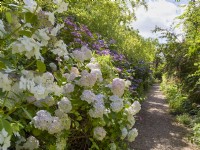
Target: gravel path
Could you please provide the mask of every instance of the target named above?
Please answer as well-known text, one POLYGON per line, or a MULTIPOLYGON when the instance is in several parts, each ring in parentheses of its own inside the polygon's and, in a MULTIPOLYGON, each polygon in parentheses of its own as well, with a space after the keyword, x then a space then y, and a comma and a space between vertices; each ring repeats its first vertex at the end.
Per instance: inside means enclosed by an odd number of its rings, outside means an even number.
POLYGON ((131 146, 131 149, 136 150, 200 150, 199 148, 187 141, 186 136, 189 132, 187 129, 180 125, 175 122, 173 117, 169 114, 168 110, 168 106, 163 95, 159 89, 161 87, 158 85, 154 85, 148 95, 148 97, 146 101, 142 104, 142 109, 138 116, 138 118, 137 122, 135 126, 138 130, 139 134, 138 136, 131 146))

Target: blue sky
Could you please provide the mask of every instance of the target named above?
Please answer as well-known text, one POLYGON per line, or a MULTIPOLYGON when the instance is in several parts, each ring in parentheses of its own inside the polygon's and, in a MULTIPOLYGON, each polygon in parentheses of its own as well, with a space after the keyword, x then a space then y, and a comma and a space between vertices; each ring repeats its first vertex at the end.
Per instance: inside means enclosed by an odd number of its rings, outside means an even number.
MULTIPOLYGON (((147 12, 144 8, 145 7, 140 7, 136 9, 136 13, 137 21, 133 22, 131 26, 133 26, 134 29, 138 29, 141 35, 146 38, 151 37, 157 37, 159 36, 154 34, 150 31, 152 30, 157 26, 164 28, 169 28, 172 24, 174 21, 175 17, 179 16, 184 10, 185 9, 178 6, 180 5, 184 5, 188 3, 188 0, 180 0, 180 2, 176 2, 175 0, 147 0, 148 8, 147 12)), ((181 32, 181 29, 176 29, 176 32, 179 33, 181 32)))

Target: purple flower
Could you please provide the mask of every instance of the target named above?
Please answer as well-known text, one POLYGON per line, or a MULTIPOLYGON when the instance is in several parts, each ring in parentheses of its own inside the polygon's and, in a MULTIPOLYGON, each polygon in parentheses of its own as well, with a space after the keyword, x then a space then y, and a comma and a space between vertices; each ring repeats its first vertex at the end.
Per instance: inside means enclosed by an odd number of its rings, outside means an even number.
POLYGON ((70 26, 74 27, 75 30, 78 30, 78 28, 76 24, 71 21, 72 20, 68 18, 68 19, 65 20, 65 23, 70 26))
POLYGON ((92 39, 93 37, 93 36, 91 32, 89 31, 85 32, 87 33, 87 35, 91 37, 92 39))
POLYGON ((83 46, 87 46, 88 48, 88 44, 85 42, 81 41, 81 45, 83 46))
POLYGON ((110 55, 110 50, 108 49, 106 49, 99 52, 101 53, 99 54, 104 55, 110 55))
POLYGON ((71 26, 74 26, 74 23, 72 22, 68 19, 67 20, 66 18, 65 23, 71 26))
POLYGON ((118 61, 122 61, 124 58, 124 56, 120 54, 112 54, 114 60, 118 61))
POLYGON ((108 46, 105 42, 104 40, 98 40, 98 44, 99 43, 101 47, 108 48, 108 46))
POLYGON ((102 55, 110 55, 110 53, 111 53, 109 49, 99 50, 98 48, 96 51, 97 54, 102 55))
POLYGON ((81 34, 77 32, 73 31, 75 32, 71 32, 71 34, 77 37, 81 37, 81 34))
POLYGON ((118 72, 122 72, 122 69, 117 67, 116 69, 118 72))
POLYGON ((98 40, 99 44, 104 45, 104 40, 98 40))
POLYGON ((74 41, 81 44, 82 42, 80 38, 74 38, 74 41))
POLYGON ((83 31, 88 31, 89 30, 86 25, 82 25, 81 28, 83 31))
POLYGON ((139 83, 140 83, 144 80, 140 79, 135 79, 134 82, 139 83))
POLYGON ((81 26, 81 30, 87 34, 89 36, 93 38, 93 36, 89 29, 88 30, 87 26, 83 25, 81 26))
POLYGON ((132 90, 138 89, 136 88, 139 86, 136 85, 134 85, 129 88, 132 90))
POLYGON ((96 53, 99 55, 101 55, 101 51, 100 50, 96 50, 96 53))
POLYGON ((130 73, 132 72, 132 69, 128 69, 127 72, 130 73))
POLYGON ((100 50, 101 46, 99 44, 95 43, 91 46, 95 49, 100 50))

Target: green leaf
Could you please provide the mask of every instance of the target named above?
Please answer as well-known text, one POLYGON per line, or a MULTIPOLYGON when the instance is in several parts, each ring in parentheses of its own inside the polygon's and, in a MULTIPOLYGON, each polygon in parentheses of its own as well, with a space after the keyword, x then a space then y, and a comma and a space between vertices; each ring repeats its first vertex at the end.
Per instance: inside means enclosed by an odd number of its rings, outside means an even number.
POLYGON ((31 121, 32 120, 32 116, 31 115, 25 108, 21 107, 22 109, 28 117, 31 121))
POLYGON ((37 22, 37 16, 34 14, 30 12, 26 12, 28 13, 25 13, 25 17, 26 23, 33 23, 37 22))
POLYGON ((129 108, 131 106, 129 104, 125 104, 125 108, 129 108))
POLYGON ((80 126, 79 122, 75 121, 75 126, 78 128, 80 126))
POLYGON ((56 150, 56 146, 54 145, 50 145, 49 148, 49 150, 56 150))
POLYGON ((12 16, 10 12, 6 12, 5 16, 6 14, 6 20, 9 22, 7 23, 12 23, 12 16))
POLYGON ((8 133, 10 136, 12 133, 12 128, 10 123, 6 120, 1 118, 0 123, 0 131, 4 128, 8 133))
POLYGON ((23 35, 29 37, 33 36, 32 35, 32 32, 27 30, 22 30, 18 32, 20 33, 18 34, 23 35))
POLYGON ((38 60, 37 61, 37 67, 38 71, 42 73, 46 71, 46 66, 42 61, 38 60))
POLYGON ((41 134, 41 130, 37 129, 33 129, 32 132, 34 136, 39 136, 41 134))
POLYGON ((81 115, 80 117, 79 115, 77 118, 78 121, 81 121, 82 119, 81 115))
POLYGON ((95 141, 91 138, 88 139, 92 142, 92 144, 91 149, 95 148, 95 149, 99 150, 99 148, 95 141))
POLYGON ((20 130, 20 126, 22 126, 18 123, 11 123, 11 125, 13 132, 19 132, 20 130))
POLYGON ((1 61, 0 62, 0 69, 6 68, 5 64, 1 61))
POLYGON ((59 85, 61 85, 65 83, 66 83, 67 79, 65 77, 64 78, 60 72, 54 72, 54 76, 58 82, 59 85))

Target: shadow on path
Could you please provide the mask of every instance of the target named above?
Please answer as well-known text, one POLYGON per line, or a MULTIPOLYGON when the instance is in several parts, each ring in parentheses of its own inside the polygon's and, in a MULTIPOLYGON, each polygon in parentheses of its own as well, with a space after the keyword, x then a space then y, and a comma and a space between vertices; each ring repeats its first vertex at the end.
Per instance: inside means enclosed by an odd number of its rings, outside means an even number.
POLYGON ((139 120, 137 122, 135 126, 138 130, 139 134, 135 141, 132 143, 131 148, 135 150, 198 150, 192 144, 183 139, 189 132, 187 129, 175 123, 173 117, 169 115, 168 109, 168 105, 167 105, 164 97, 159 89, 159 85, 154 85, 148 95, 148 97, 146 101, 142 104, 142 109, 138 116, 139 120))

